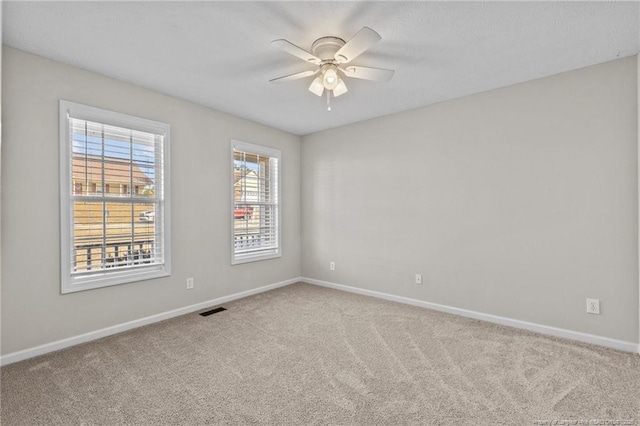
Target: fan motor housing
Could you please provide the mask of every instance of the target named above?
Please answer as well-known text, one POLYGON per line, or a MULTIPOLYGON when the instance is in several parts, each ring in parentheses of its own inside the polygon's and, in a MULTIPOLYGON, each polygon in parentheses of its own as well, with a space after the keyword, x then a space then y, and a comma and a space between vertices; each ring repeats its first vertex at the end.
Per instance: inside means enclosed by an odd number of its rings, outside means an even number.
POLYGON ((333 61, 335 54, 341 47, 345 45, 345 41, 340 38, 332 36, 327 36, 318 39, 314 41, 311 47, 311 50, 314 55, 324 61, 333 61))

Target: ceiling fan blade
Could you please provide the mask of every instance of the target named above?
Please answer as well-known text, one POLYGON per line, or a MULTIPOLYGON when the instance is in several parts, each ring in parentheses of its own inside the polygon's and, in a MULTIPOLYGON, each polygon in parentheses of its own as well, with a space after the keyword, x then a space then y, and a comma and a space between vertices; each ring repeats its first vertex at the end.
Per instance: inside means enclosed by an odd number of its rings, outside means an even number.
POLYGON ((322 62, 320 58, 317 57, 303 49, 295 45, 284 39, 279 39, 271 42, 271 45, 275 46, 288 53, 295 56, 300 58, 310 63, 318 65, 322 62))
POLYGON ((342 79, 337 79, 339 80, 337 86, 332 90, 334 97, 337 97, 347 92, 348 90, 346 86, 346 85, 342 79))
POLYGON ((339 68, 345 75, 349 77, 363 79, 368 80, 385 82, 389 81, 394 74, 394 70, 367 67, 359 66, 349 66, 344 69, 339 68))
POLYGON ((346 63, 352 60, 381 40, 381 36, 373 30, 365 26, 357 33, 341 48, 335 54, 334 59, 339 63, 346 63))
POLYGON ((272 83, 279 83, 297 80, 303 78, 312 76, 318 73, 320 71, 318 70, 307 70, 309 71, 305 71, 292 74, 269 80, 272 83))

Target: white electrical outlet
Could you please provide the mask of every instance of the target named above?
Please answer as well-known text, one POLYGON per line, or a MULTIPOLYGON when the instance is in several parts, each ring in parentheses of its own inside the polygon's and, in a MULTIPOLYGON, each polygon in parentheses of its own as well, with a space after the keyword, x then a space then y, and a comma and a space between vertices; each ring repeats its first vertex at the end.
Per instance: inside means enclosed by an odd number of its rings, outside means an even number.
POLYGON ((594 314, 600 314, 600 301, 597 299, 586 299, 587 311, 587 313, 594 314))
POLYGON ((192 277, 186 279, 186 289, 193 289, 194 287, 194 278, 192 277))
POLYGON ((332 271, 336 270, 335 269, 335 262, 331 261, 329 264, 329 269, 332 271))
POLYGON ((422 274, 415 274, 415 284, 422 284, 422 274))

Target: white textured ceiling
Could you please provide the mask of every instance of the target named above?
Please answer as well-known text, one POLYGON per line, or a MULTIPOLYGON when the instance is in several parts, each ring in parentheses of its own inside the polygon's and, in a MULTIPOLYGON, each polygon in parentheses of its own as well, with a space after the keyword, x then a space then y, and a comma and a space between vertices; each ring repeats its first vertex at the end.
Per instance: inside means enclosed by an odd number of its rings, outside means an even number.
POLYGON ((290 132, 301 135, 550 75, 636 54, 639 50, 639 4, 635 2, 233 2, 5 2, 3 12, 3 44, 200 104, 290 132), (333 112, 327 112, 324 100, 307 91, 311 78, 279 85, 269 83, 268 79, 313 68, 297 58, 270 46, 270 40, 284 38, 308 50, 314 40, 322 36, 333 35, 347 40, 363 26, 370 26, 382 36, 382 41, 351 63, 358 65, 396 69, 394 77, 387 84, 347 79, 349 92, 333 101, 333 112))

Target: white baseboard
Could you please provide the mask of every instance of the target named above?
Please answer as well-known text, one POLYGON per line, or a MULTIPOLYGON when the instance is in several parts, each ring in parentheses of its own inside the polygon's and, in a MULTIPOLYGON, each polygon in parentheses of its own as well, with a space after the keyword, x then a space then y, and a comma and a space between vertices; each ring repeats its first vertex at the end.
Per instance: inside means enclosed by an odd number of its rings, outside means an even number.
POLYGON ((635 353, 640 353, 640 344, 548 326, 452 307, 400 296, 303 277, 297 277, 291 279, 203 302, 94 331, 8 354, 0 357, 0 365, 6 365, 69 347, 143 326, 232 301, 302 281, 311 284, 378 298, 416 306, 513 327, 550 335, 635 353))
POLYGON ((333 283, 305 277, 301 277, 301 281, 307 283, 344 291, 378 298, 410 305, 431 309, 437 311, 448 313, 498 324, 527 330, 553 336, 565 338, 615 349, 627 352, 640 353, 640 344, 564 329, 508 318, 424 301, 401 296, 333 283))
POLYGON ((284 281, 214 299, 177 309, 128 322, 90 332, 64 339, 8 354, 0 357, 0 365, 6 365, 62 349, 122 332, 139 327, 190 313, 210 307, 218 305, 288 285, 301 281, 301 277, 297 277, 284 281))

